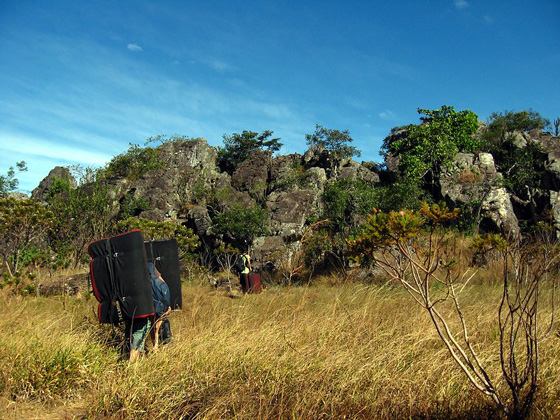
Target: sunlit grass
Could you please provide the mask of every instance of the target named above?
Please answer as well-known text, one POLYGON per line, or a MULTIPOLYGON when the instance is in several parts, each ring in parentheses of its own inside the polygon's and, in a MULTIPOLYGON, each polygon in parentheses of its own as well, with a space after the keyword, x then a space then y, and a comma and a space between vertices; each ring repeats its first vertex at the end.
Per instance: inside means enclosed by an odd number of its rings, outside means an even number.
MULTIPOLYGON (((69 405, 79 406, 83 417, 90 418, 238 418, 242 419, 295 418, 493 418, 492 406, 475 391, 451 360, 436 334, 427 316, 400 288, 349 283, 337 286, 321 285, 287 288, 271 287, 261 294, 235 298, 201 285, 184 285, 183 310, 172 313, 171 322, 174 342, 150 353, 134 365, 120 359, 118 348, 120 332, 97 322, 94 313, 95 299, 16 297, 6 290, 0 291, 0 303, 3 315, 0 321, 0 383, 2 401, 7 402, 4 414, 12 417, 20 410, 53 412, 69 405)), ((499 287, 477 284, 464 291, 463 301, 472 335, 492 372, 499 372, 494 323, 499 287)), ((541 386, 534 414, 534 418, 554 418, 560 415, 560 367, 560 345, 557 333, 541 343, 541 386)))

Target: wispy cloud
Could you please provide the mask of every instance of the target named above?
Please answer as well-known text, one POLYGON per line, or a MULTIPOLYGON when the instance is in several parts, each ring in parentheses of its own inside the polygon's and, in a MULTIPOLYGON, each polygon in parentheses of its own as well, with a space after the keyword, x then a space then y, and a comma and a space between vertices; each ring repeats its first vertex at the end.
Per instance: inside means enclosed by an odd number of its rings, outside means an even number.
POLYGON ((463 9, 469 7, 469 5, 467 1, 465 0, 454 0, 454 4, 457 9, 463 9))
POLYGON ((127 46, 128 50, 135 52, 139 52, 143 51, 142 47, 140 46, 136 43, 129 43, 127 46))
POLYGON ((396 115, 390 110, 386 110, 378 114, 381 119, 391 121, 396 119, 396 115))
POLYGON ((202 61, 202 62, 214 70, 220 73, 223 73, 232 69, 232 66, 224 61, 219 59, 213 58, 205 58, 200 60, 202 61))
POLYGON ((484 17, 483 18, 485 23, 489 25, 493 23, 494 21, 494 19, 489 15, 484 15, 484 17))
POLYGON ((56 141, 50 141, 43 138, 24 134, 5 132, 0 132, 0 141, 3 145, 1 149, 7 154, 16 153, 23 153, 29 156, 34 156, 38 158, 52 158, 68 162, 92 165, 101 165, 108 161, 112 156, 108 153, 82 147, 78 144, 66 144, 56 141))

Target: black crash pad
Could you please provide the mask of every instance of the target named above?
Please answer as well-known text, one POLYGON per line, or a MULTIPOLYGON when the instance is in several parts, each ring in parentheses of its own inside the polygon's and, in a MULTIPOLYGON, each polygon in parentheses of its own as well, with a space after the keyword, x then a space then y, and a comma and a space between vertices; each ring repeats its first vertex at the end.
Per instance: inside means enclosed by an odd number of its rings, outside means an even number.
POLYGON ((155 266, 167 284, 170 290, 171 300, 171 305, 172 309, 182 309, 182 303, 180 268, 178 246, 176 239, 145 242, 145 246, 148 262, 153 262, 155 266))
POLYGON ((146 317, 154 314, 154 308, 151 287, 151 282, 143 238, 140 230, 135 230, 123 234, 93 242, 88 246, 88 251, 92 259, 90 263, 90 273, 95 296, 99 302, 98 315, 100 322, 116 324, 123 319, 133 319, 146 317))

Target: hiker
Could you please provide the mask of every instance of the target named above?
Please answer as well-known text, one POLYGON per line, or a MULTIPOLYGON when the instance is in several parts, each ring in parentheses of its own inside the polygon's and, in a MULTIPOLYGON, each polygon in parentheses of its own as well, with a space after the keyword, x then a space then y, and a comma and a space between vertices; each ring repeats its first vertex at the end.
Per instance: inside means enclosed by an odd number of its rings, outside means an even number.
POLYGON ((248 253, 245 249, 240 257, 243 263, 243 268, 240 272, 240 281, 243 292, 246 293, 249 289, 249 274, 251 270, 252 272, 251 259, 248 253))
POLYGON ((154 324, 151 333, 154 351, 158 347, 160 338, 162 339, 162 345, 172 340, 169 321, 167 317, 172 311, 170 299, 170 292, 168 286, 155 266, 152 262, 148 262, 148 266, 151 278, 152 296, 153 296, 155 313, 154 320, 154 324), (160 328, 162 329, 160 334, 160 328))

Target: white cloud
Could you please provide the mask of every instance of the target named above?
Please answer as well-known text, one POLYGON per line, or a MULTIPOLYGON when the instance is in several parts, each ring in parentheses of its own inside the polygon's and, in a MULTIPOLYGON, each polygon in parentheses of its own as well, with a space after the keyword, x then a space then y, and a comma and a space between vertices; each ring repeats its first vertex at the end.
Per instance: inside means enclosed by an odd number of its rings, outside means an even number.
POLYGON ((221 60, 213 58, 208 58, 200 60, 202 61, 211 68, 216 71, 220 73, 224 73, 224 72, 232 70, 232 66, 225 62, 221 60))
POLYGON ((135 43, 129 43, 127 46, 128 50, 135 52, 139 52, 143 51, 142 47, 135 43))
POLYGON ((384 120, 395 120, 395 114, 390 110, 385 110, 379 114, 379 117, 384 120))
POLYGON ((3 144, 2 149, 6 154, 13 153, 22 153, 29 156, 35 156, 39 158, 47 158, 56 159, 61 161, 92 165, 101 165, 107 162, 111 157, 110 153, 101 152, 81 146, 80 144, 63 144, 58 141, 51 141, 40 138, 18 134, 6 133, 0 133, 0 143, 3 144))
POLYGON ((454 0, 454 4, 457 9, 461 9, 465 8, 469 6, 468 2, 465 0, 454 0))

